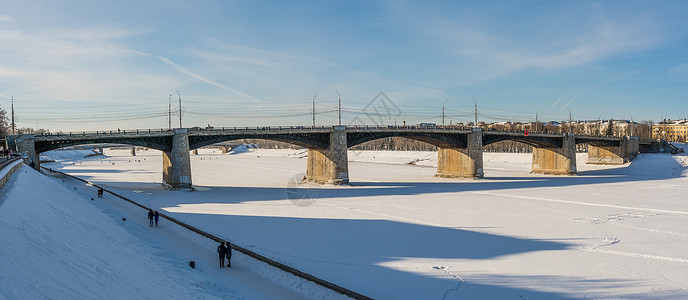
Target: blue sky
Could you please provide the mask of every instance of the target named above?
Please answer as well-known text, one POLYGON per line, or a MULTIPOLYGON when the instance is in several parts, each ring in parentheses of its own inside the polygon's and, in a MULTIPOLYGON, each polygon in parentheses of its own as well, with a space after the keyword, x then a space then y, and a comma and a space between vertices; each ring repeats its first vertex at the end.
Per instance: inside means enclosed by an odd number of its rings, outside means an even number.
POLYGON ((472 121, 475 97, 481 121, 534 121, 536 112, 541 120, 569 120, 569 109, 574 119, 610 119, 658 120, 688 118, 688 1, 298 1, 1 1, 0 17, 0 106, 7 111, 14 96, 18 126, 70 131, 146 128, 167 128, 169 100, 172 93, 173 127, 178 127, 178 93, 182 96, 183 126, 232 126, 311 125, 312 98, 316 92, 316 125, 337 124, 337 90, 341 94, 344 124, 406 123, 431 122, 440 124, 443 104, 447 123, 472 121))

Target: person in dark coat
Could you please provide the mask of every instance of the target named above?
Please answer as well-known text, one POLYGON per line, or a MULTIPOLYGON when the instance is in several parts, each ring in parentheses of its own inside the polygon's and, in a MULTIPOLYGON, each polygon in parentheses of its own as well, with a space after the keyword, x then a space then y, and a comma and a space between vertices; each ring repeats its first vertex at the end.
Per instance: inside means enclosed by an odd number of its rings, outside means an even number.
POLYGON ((219 255, 220 264, 220 268, 224 267, 224 261, 227 251, 227 247, 225 246, 225 242, 223 242, 218 246, 217 251, 219 255))
POLYGON ((153 226, 153 222, 154 214, 152 210, 153 209, 149 209, 148 215, 149 223, 149 227, 152 227, 153 226))
POLYGON ((102 198, 103 196, 104 191, 102 187, 98 188, 97 194, 98 198, 102 198))
POLYGON ((159 218, 159 214, 156 210, 154 213, 154 219, 156 228, 158 225, 159 218))
POLYGON ((225 254, 227 261, 227 267, 231 267, 231 263, 232 249, 230 242, 227 242, 226 245, 227 250, 226 251, 226 256, 225 254))

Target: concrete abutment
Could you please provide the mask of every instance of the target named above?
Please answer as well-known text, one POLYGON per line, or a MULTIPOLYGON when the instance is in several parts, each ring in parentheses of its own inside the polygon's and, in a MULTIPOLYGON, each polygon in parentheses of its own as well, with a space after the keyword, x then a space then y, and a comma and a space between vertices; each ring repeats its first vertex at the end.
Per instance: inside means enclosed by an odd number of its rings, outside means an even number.
POLYGON ((188 138, 188 129, 182 128, 174 130, 174 134, 172 142, 172 151, 163 151, 163 182, 176 189, 183 188, 192 188, 192 182, 190 160, 190 154, 188 138))
POLYGON ((36 152, 35 143, 35 136, 32 134, 26 134, 18 137, 16 141, 17 150, 22 156, 24 163, 30 166, 35 169, 40 171, 40 158, 39 153, 36 152))
POLYGON ((605 164, 618 165, 630 162, 632 160, 640 153, 639 148, 640 146, 638 137, 626 137, 620 142, 619 146, 600 146, 588 145, 588 155, 587 164, 605 164))
POLYGON ((332 184, 349 184, 348 163, 348 158, 347 151, 348 149, 346 131, 344 126, 335 126, 334 131, 330 133, 330 141, 329 146, 325 149, 308 149, 307 171, 305 180, 319 183, 332 184))
POLYGON ((573 175, 577 173, 575 138, 573 134, 568 134, 562 138, 562 148, 550 147, 533 147, 532 160, 532 166, 531 173, 549 174, 558 175, 573 175))
POLYGON ((482 129, 478 128, 474 128, 467 136, 467 148, 438 148, 438 163, 436 176, 440 177, 457 178, 483 178, 484 174, 483 169, 482 129))

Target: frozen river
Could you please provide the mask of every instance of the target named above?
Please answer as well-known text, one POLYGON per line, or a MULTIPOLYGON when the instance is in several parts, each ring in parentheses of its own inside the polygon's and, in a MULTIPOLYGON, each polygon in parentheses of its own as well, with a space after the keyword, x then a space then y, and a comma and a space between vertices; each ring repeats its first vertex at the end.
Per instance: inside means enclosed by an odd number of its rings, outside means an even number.
POLYGON ((106 157, 76 159, 65 150, 47 153, 59 162, 45 165, 114 189, 144 205, 158 208, 176 218, 281 262, 371 297, 381 299, 551 298, 614 297, 651 298, 688 297, 688 174, 688 157, 662 154, 642 154, 628 166, 585 166, 585 154, 578 154, 578 176, 550 176, 530 174, 530 154, 485 153, 485 180, 446 179, 433 177, 437 158, 435 152, 349 152, 349 170, 352 186, 321 186, 296 184, 306 170, 305 150, 254 150, 226 155, 206 148, 191 156, 194 191, 167 191, 162 186, 162 157, 159 151, 138 151, 134 158, 128 150, 105 150, 106 157))

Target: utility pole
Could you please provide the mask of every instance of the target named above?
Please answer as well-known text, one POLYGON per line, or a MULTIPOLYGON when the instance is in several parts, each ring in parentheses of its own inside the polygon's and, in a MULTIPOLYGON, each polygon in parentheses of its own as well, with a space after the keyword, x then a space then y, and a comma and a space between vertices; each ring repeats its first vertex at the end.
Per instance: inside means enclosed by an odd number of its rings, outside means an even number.
POLYGON ((11 98, 11 123, 12 135, 15 135, 15 126, 16 128, 15 120, 15 116, 13 104, 13 95, 11 98))
POLYGON ((445 104, 448 100, 449 99, 445 99, 443 102, 442 109, 442 126, 446 125, 445 124, 445 104))
POLYGON ((571 132, 572 122, 572 114, 570 109, 567 105, 567 109, 569 110, 569 132, 571 132))
POLYGON ((179 91, 177 89, 178 94, 179 104, 179 128, 182 128, 182 101, 181 96, 179 91))
POLYGON ((171 99, 172 95, 170 93, 168 103, 168 129, 171 130, 171 99))
POLYGON ((475 107, 474 110, 474 117, 475 121, 474 126, 478 127, 478 117, 477 102, 475 98, 473 97, 475 107))
POLYGON ((316 124, 315 123, 315 98, 317 97, 317 93, 316 92, 313 98, 312 109, 312 125, 314 128, 316 124))
POLYGON ((339 126, 341 126, 341 96, 339 91, 337 89, 336 93, 338 94, 338 99, 339 101, 338 110, 339 126))

